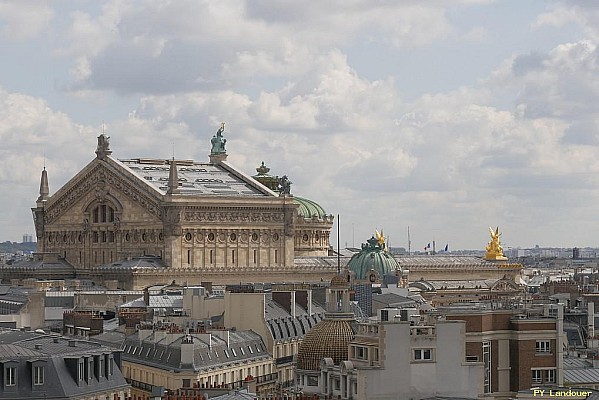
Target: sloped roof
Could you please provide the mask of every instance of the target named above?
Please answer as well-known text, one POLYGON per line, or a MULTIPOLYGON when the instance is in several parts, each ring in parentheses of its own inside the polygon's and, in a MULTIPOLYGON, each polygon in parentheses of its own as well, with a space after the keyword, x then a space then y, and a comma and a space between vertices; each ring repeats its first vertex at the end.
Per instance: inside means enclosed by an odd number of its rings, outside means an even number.
MULTIPOLYGON (((216 164, 195 162, 190 160, 182 161, 176 160, 177 173, 179 181, 179 190, 182 195, 217 195, 240 196, 273 196, 276 195, 256 181, 246 176, 225 163, 216 164)), ((132 159, 119 160, 122 165, 139 178, 150 184, 162 194, 166 194, 168 186, 170 160, 136 158, 132 159)))

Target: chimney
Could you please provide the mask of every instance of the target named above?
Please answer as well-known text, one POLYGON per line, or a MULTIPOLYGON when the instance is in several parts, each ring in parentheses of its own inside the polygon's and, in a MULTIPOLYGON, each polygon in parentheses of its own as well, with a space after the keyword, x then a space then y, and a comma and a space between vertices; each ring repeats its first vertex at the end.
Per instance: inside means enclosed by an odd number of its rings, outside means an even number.
POLYGON ((194 340, 193 336, 189 335, 185 335, 182 339, 181 344, 181 365, 190 365, 194 366, 194 353, 195 355, 194 346, 194 340))

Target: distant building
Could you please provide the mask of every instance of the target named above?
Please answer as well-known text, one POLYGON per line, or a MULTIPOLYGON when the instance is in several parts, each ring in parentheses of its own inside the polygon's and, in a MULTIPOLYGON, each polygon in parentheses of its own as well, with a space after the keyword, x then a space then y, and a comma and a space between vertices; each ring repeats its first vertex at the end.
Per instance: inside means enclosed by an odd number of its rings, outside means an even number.
POLYGON ((22 243, 34 243, 33 236, 32 234, 25 233, 27 234, 23 234, 22 241, 22 243))
POLYGON ((163 387, 169 391, 184 388, 242 388, 247 380, 255 380, 258 392, 273 389, 278 375, 274 371, 273 360, 260 336, 254 332, 241 330, 233 331, 226 330, 186 331, 173 324, 142 324, 137 332, 128 336, 118 332, 110 332, 96 336, 92 339, 122 349, 123 367, 123 374, 132 387, 132 396, 139 398, 148 398, 155 387, 163 387))
POLYGON ((480 362, 484 363, 484 392, 486 397, 497 399, 512 399, 516 397, 517 392, 538 386, 549 387, 558 387, 564 384, 563 367, 563 309, 558 305, 554 308, 545 307, 540 309, 524 310, 458 309, 439 310, 447 320, 460 320, 466 322, 466 343, 465 362, 480 362))
MULTIPOLYGON (((305 394, 342 399, 421 399, 445 396, 452 398, 475 399, 482 393, 483 364, 479 362, 465 362, 465 323, 460 321, 439 321, 434 325, 413 325, 409 322, 389 318, 385 321, 358 322, 349 311, 349 286, 343 274, 333 278, 329 290, 325 318, 308 333, 300 346, 296 362, 297 374, 295 388, 305 394)), ((401 316, 401 310, 392 310, 401 316)))
POLYGON ((124 400, 129 397, 130 389, 121 372, 121 361, 120 352, 108 347, 86 341, 72 340, 40 333, 11 330, 0 330, 0 363, 2 370, 0 385, 0 399, 49 399, 53 398, 70 399, 107 399, 124 400))
MULTIPOLYGON (((33 211, 38 253, 56 253, 76 270, 77 277, 93 279, 101 283, 105 278, 118 280, 121 288, 138 289, 160 282, 176 281, 198 284, 207 279, 221 284, 238 282, 239 278, 254 282, 295 280, 302 281, 317 281, 323 276, 331 276, 336 268, 330 263, 303 262, 304 257, 327 257, 329 249, 329 237, 334 218, 314 201, 291 195, 289 178, 268 176, 268 168, 262 165, 257 169, 258 174, 251 177, 228 164, 222 126, 219 137, 214 136, 209 161, 151 159, 137 158, 120 160, 112 157, 108 137, 102 134, 98 137, 96 157, 63 186, 50 196, 47 170, 42 171, 39 196, 33 211), (132 257, 157 256, 163 262, 144 268, 137 268, 124 262, 132 257)), ((26 271, 15 271, 11 273, 23 275, 26 271)))

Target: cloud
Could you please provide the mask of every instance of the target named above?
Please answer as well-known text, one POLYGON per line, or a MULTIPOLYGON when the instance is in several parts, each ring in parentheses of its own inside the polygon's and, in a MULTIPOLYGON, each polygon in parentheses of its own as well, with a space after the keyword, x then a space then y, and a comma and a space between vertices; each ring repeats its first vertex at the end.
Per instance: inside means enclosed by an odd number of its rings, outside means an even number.
POLYGON ((39 190, 40 171, 45 164, 49 172, 49 178, 52 192, 58 189, 57 185, 61 185, 72 176, 90 159, 89 155, 93 155, 94 130, 74 123, 66 114, 51 110, 45 100, 17 93, 10 93, 0 88, 0 162, 0 184, 7 189, 0 208, 0 218, 3 222, 4 232, 15 238, 24 232, 32 232, 33 225, 28 205, 34 206, 39 190), (65 156, 65 149, 69 150, 69 156, 65 156), (26 226, 25 221, 29 222, 26 226))
POLYGON ((204 90, 228 89, 248 79, 259 79, 262 83, 266 77, 297 77, 306 73, 333 48, 342 48, 357 39, 378 42, 404 48, 418 47, 453 34, 454 30, 445 15, 445 8, 416 2, 383 2, 375 4, 369 1, 304 3, 291 2, 229 1, 210 3, 191 1, 165 2, 160 3, 143 1, 133 3, 114 0, 103 5, 97 15, 81 11, 72 11, 70 25, 64 35, 66 44, 61 52, 75 57, 71 90, 113 90, 119 93, 155 94, 204 90))
POLYGON ((9 0, 0 3, 0 35, 10 40, 23 40, 32 38, 40 34, 48 25, 54 16, 54 13, 50 6, 44 1, 27 1, 9 0))

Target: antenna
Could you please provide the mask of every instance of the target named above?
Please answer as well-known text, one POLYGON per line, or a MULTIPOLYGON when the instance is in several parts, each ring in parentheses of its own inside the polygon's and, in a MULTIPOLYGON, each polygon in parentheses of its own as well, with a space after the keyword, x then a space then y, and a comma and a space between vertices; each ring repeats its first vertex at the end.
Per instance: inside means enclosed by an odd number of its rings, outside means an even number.
POLYGON ((340 274, 340 226, 339 213, 337 216, 337 273, 340 274))

